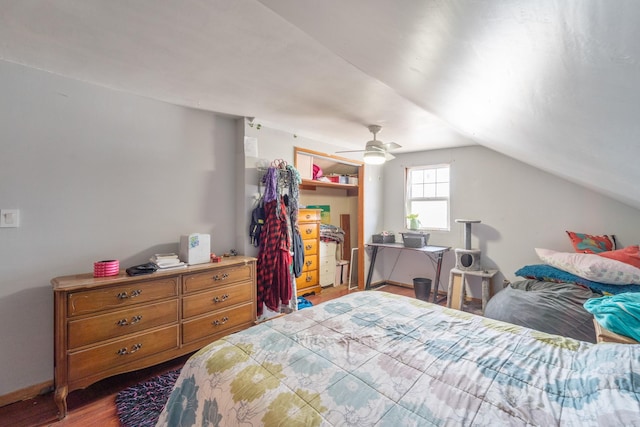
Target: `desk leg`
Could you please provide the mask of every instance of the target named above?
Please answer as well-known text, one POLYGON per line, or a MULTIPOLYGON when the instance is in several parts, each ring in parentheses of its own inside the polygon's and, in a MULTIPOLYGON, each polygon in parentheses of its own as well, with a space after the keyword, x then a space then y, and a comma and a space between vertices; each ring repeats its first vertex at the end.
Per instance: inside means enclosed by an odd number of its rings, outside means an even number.
POLYGON ((435 277, 433 283, 432 289, 433 299, 433 303, 437 303, 437 295, 439 287, 443 256, 444 253, 441 250, 437 255, 437 265, 435 277))
POLYGON ((369 290, 373 273, 375 263, 378 249, 378 246, 372 246, 372 249, 371 260, 368 272, 366 281, 365 290, 369 290))

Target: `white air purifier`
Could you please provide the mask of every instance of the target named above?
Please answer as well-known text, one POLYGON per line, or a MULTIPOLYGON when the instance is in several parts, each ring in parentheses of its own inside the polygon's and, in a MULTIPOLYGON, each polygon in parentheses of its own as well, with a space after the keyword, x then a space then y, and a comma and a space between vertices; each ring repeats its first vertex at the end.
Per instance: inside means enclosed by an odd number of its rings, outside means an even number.
POLYGON ((182 235, 180 238, 179 255, 180 260, 190 265, 206 263, 210 262, 211 251, 210 236, 209 234, 194 233, 187 235, 182 235))

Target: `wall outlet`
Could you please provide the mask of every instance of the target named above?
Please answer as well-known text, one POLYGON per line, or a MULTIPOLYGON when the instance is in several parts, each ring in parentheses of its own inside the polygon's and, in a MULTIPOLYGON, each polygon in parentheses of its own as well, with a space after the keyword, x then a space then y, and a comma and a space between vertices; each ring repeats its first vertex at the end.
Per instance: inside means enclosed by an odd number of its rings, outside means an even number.
POLYGON ((5 228, 15 228, 19 227, 19 209, 0 209, 0 227, 5 228))

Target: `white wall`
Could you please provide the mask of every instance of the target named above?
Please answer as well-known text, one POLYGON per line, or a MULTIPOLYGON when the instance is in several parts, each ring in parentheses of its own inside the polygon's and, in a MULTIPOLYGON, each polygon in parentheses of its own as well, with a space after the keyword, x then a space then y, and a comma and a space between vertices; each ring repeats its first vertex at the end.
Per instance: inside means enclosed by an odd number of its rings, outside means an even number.
POLYGON ((213 251, 223 252, 233 248, 236 242, 230 227, 236 220, 234 166, 236 133, 234 120, 209 113, 175 106, 74 81, 39 71, 0 61, 0 209, 20 208, 21 224, 20 228, 0 228, 0 338, 3 344, 0 353, 0 395, 45 382, 53 379, 53 301, 50 281, 53 277, 92 271, 94 261, 116 258, 125 267, 145 262, 155 252, 177 251, 179 235, 195 232, 211 233, 213 251))
MULTIPOLYGON (((500 269, 501 273, 495 280, 500 284, 503 278, 515 280, 514 271, 525 265, 541 263, 534 252, 535 246, 561 251, 573 251, 565 230, 595 234, 615 234, 622 245, 638 244, 640 240, 640 211, 599 194, 480 146, 459 148, 398 155, 384 166, 384 226, 380 230, 404 231, 403 200, 404 167, 451 163, 451 232, 431 232, 430 244, 464 248, 463 231, 465 225, 454 223, 455 218, 478 219, 483 222, 472 225, 472 247, 481 249, 484 267, 500 269)), ((376 261, 376 273, 374 280, 389 280, 411 284, 413 277, 433 277, 432 263, 422 254, 405 252, 400 258, 396 252, 389 251, 376 261)), ((452 250, 445 256, 442 289, 446 289, 449 268, 456 264, 452 250)), ((472 283, 473 296, 480 298, 480 289, 478 283, 472 283)))

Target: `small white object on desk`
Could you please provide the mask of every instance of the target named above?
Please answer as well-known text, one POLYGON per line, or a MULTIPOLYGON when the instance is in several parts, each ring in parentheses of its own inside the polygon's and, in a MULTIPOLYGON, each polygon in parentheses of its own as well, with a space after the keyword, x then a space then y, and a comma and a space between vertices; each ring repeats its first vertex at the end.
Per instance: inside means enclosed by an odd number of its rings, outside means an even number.
POLYGON ((452 268, 450 272, 449 282, 447 296, 447 307, 462 310, 463 305, 466 293, 470 293, 468 289, 468 284, 466 281, 466 276, 470 276, 481 277, 482 281, 482 309, 483 315, 487 303, 490 297, 492 279, 499 270, 494 269, 490 270, 486 269, 469 271, 452 268))

